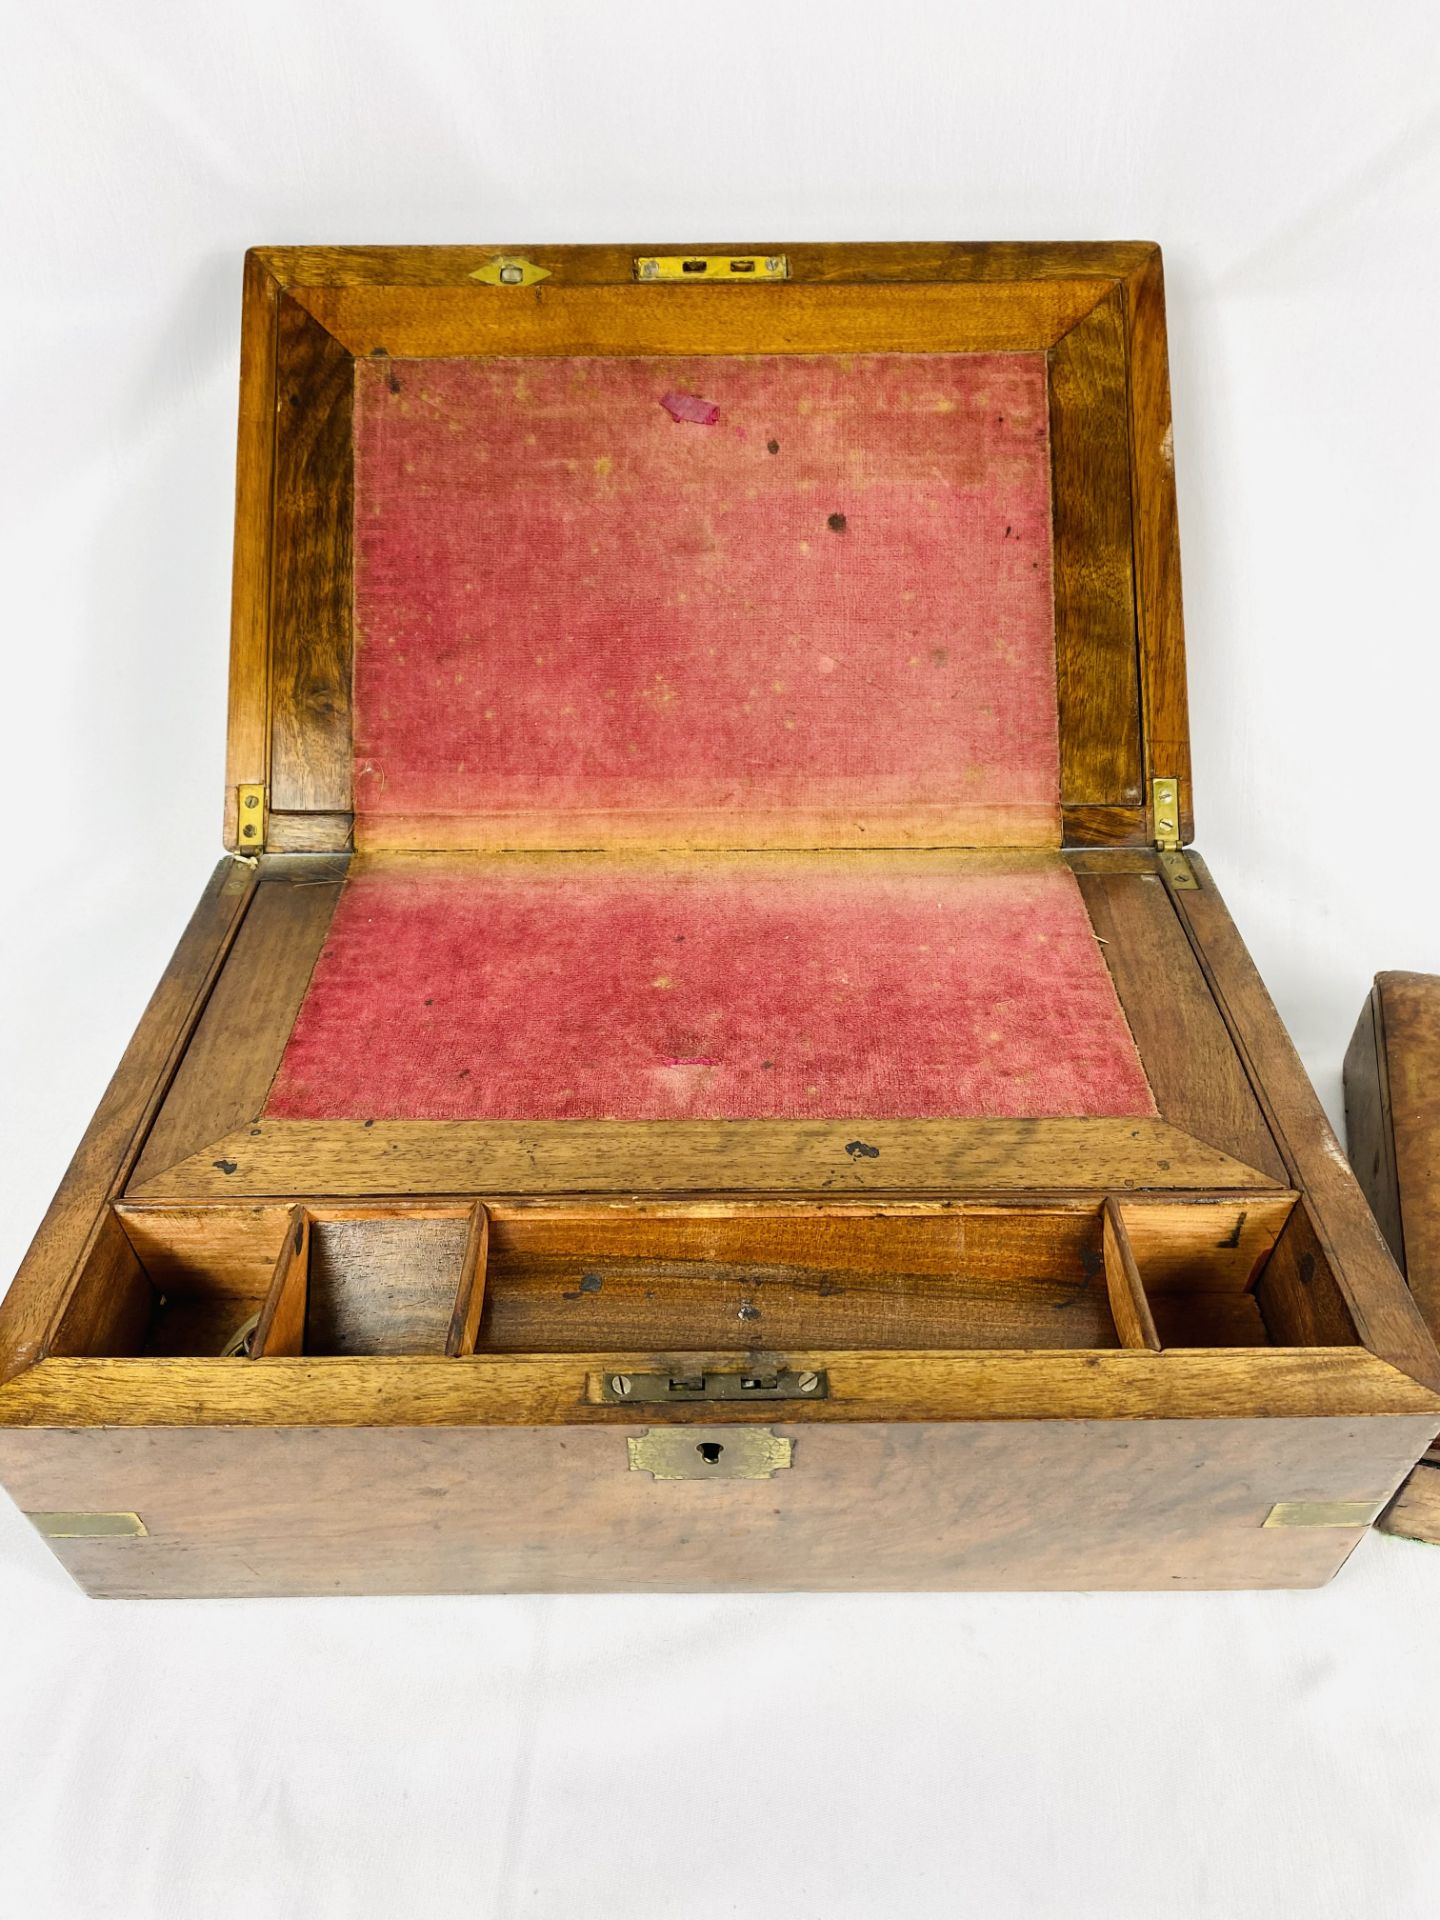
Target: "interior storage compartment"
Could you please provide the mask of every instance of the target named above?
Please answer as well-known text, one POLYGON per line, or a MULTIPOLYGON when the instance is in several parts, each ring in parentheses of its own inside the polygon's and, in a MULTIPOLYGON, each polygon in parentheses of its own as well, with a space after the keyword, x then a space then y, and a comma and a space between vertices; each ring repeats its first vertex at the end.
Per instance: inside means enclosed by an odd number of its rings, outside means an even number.
POLYGON ((227 1354, 259 1360, 295 1355, 619 1352, 777 1354, 802 1351, 1136 1349, 1355 1344, 1356 1333, 1308 1214, 1292 1193, 1196 1197, 1108 1196, 1047 1204, 635 1203, 456 1202, 115 1208, 54 1337, 59 1353, 227 1354))
POLYGON ((484 1275, 488 1220, 482 1205, 458 1203, 341 1209, 284 1204, 194 1209, 113 1208, 53 1338, 51 1351, 62 1354, 230 1355, 254 1360, 301 1354, 462 1354, 473 1350, 484 1275))

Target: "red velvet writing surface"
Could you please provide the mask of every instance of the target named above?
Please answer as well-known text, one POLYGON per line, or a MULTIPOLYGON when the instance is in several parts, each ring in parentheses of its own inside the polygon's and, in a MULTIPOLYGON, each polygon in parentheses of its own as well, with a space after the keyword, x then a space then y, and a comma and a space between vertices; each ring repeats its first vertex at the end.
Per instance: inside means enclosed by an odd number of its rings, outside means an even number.
POLYGON ((917 854, 876 855, 414 860, 360 868, 346 886, 268 1104, 272 1116, 299 1119, 886 1118, 1151 1115, 1156 1109, 1073 876, 1058 860, 917 854))
POLYGON ((434 846, 1058 845, 1058 751, 1044 355, 1022 354, 370 361, 357 366, 355 793, 358 842, 434 846))

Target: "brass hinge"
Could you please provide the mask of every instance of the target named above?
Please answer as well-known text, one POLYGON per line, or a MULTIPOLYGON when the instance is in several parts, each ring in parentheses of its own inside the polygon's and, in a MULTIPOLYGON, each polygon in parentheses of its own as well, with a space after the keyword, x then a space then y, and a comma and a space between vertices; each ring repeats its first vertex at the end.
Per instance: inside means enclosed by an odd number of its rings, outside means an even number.
POLYGON ((1178 851, 1181 845, 1180 826, 1179 782, 1175 778, 1158 778, 1152 779, 1152 813, 1155 844, 1160 851, 1178 851))
POLYGON ((1162 873, 1173 889, 1180 891, 1198 890, 1198 884, 1180 842, 1180 804, 1178 779, 1161 777, 1152 780, 1152 815, 1155 841, 1162 873))
POLYGON ((634 269, 636 278, 642 281, 669 280, 677 281, 730 283, 785 280, 789 273, 788 258, 783 255, 757 255, 701 255, 645 256, 636 258, 634 269))
POLYGON ((266 789, 263 784, 243 784, 237 787, 237 846, 242 853, 259 853, 264 849, 267 823, 266 789))

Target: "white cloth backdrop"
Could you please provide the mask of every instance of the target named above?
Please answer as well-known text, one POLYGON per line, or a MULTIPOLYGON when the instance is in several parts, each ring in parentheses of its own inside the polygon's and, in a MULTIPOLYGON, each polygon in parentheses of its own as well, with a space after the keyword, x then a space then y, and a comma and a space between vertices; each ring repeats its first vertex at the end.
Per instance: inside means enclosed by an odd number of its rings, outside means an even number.
MULTIPOLYGON (((1343 1042, 1377 967, 1440 968, 1435 811, 1440 52, 1431 2, 1171 5, 743 0, 720 5, 262 0, 5 3, 0 65, 4 884, 0 1275, 15 1265, 218 851, 240 252, 251 241, 1156 237, 1166 245, 1201 843, 1334 1115, 1343 1042)), ((0 1512, 0 1910, 33 1920, 627 1915, 1144 1920, 1429 1920, 1440 1908, 1440 1551, 1371 1538, 1329 1590, 1276 1596, 617 1599, 129 1605, 81 1600, 8 1504, 0 1512)))

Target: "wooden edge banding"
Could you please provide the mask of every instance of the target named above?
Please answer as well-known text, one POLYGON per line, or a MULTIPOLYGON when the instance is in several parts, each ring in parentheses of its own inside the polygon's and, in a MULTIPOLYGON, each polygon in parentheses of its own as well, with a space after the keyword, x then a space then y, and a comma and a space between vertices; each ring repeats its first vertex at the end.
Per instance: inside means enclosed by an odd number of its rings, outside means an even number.
POLYGON ((1157 246, 1124 279, 1129 376, 1130 451, 1135 551, 1136 607, 1144 730, 1146 801, 1154 777, 1173 777, 1179 782, 1181 842, 1189 843, 1194 830, 1179 547, 1162 260, 1157 246))
POLYGON ((1319 1241, 1361 1340, 1372 1353, 1431 1389, 1440 1390, 1440 1355, 1389 1251, 1281 1019, 1202 859, 1193 853, 1189 859, 1199 887, 1172 896, 1295 1185, 1305 1193, 1319 1241))
POLYGON ((284 288, 365 286, 424 287, 470 284, 472 275, 500 255, 519 256, 544 269, 557 283, 577 285, 633 285, 637 257, 688 254, 783 254, 788 261, 791 281, 881 283, 965 280, 987 282, 1092 278, 1098 280, 1097 299, 1109 283, 1142 268, 1155 251, 1154 242, 964 243, 936 241, 863 243, 843 242, 760 242, 753 239, 729 243, 650 241, 624 245, 499 242, 459 246, 274 246, 255 249, 250 256, 284 288))
POLYGON ((483 1203, 476 1202, 471 1211, 454 1308, 445 1344, 445 1355, 452 1357, 471 1355, 475 1351, 484 1304, 487 1271, 489 1236, 489 1215, 483 1203))
POLYGON ((130 1191, 129 1200, 221 1200, 292 1195, 463 1194, 810 1193, 838 1198, 847 1194, 964 1193, 985 1191, 1276 1188, 1270 1178, 1160 1120, 711 1122, 452 1121, 296 1122, 261 1118, 130 1191), (851 1153, 857 1139, 875 1153, 851 1153))
POLYGON ((1148 829, 1149 817, 1147 810, 1141 806, 1080 805, 1065 804, 1062 808, 1062 836, 1065 849, 1145 848, 1151 846, 1148 829))
POLYGON ((1112 1196, 1104 1201, 1102 1227, 1105 1274, 1111 1310, 1122 1347, 1159 1353, 1161 1346, 1147 1297, 1120 1209, 1112 1196))
POLYGON ((353 845, 353 815, 347 812, 310 812, 270 811, 267 826, 267 850, 273 853, 338 853, 350 851, 353 845))
POLYGON ((242 298, 239 405, 228 710, 224 845, 233 850, 238 844, 236 789, 240 785, 269 783, 269 678, 270 570, 275 448, 276 317, 281 288, 259 252, 252 250, 245 257, 242 298))
POLYGON ((265 856, 244 927, 239 930, 165 1094, 129 1179, 136 1189, 214 1144, 214 1157, 221 1157, 227 1134, 252 1122, 260 1114, 299 1011, 341 891, 347 862, 336 857, 265 856))
POLYGON ((353 358, 290 294, 280 294, 276 314, 274 489, 270 543, 270 632, 269 637, 270 809, 284 813, 346 814, 352 810, 353 450, 353 358))
POLYGON ((0 1381, 39 1358, 47 1331, 59 1321, 73 1286, 103 1226, 105 1203, 120 1192, 250 901, 257 879, 256 870, 228 858, 218 863, 50 1205, 0 1309, 0 1381))
POLYGON ((998 282, 956 279, 884 284, 790 280, 743 288, 647 283, 573 285, 552 277, 517 296, 514 289, 463 281, 417 289, 391 285, 293 287, 285 294, 354 359, 382 352, 393 358, 554 355, 685 355, 1044 351, 1071 329, 1109 289, 1104 281, 1082 278, 998 282))
POLYGON ((303 1354, 309 1280, 310 1220, 304 1208, 297 1204, 290 1211, 285 1237, 277 1257, 274 1274, 248 1350, 253 1360, 303 1354))
POLYGON ((1141 708, 1137 670, 1131 479, 1127 425, 1126 347, 1123 304, 1118 286, 1106 294, 1049 352, 1047 370, 1052 492, 1053 578, 1061 798, 1068 813, 1082 807, 1090 814, 1142 807, 1141 708))
MULTIPOLYGON (((1235 1349, 975 1351, 791 1351, 780 1357, 787 1366, 826 1371, 829 1396, 819 1404, 786 1401, 782 1422, 799 1427, 809 1421, 1162 1420, 1412 1417, 1415 1458, 1435 1429, 1440 1397, 1362 1348, 1290 1350, 1247 1347, 1235 1349)), ((636 1424, 635 1408, 597 1405, 587 1397, 592 1373, 651 1370, 658 1364, 734 1366, 735 1355, 608 1351, 531 1355, 304 1357, 251 1366, 220 1359, 48 1358, 0 1389, 0 1428, 173 1427, 235 1426, 360 1427, 636 1424)), ((723 1421, 780 1424, 777 1406, 726 1402, 723 1421)), ((666 1423, 718 1421, 715 1403, 667 1405, 666 1423)))

